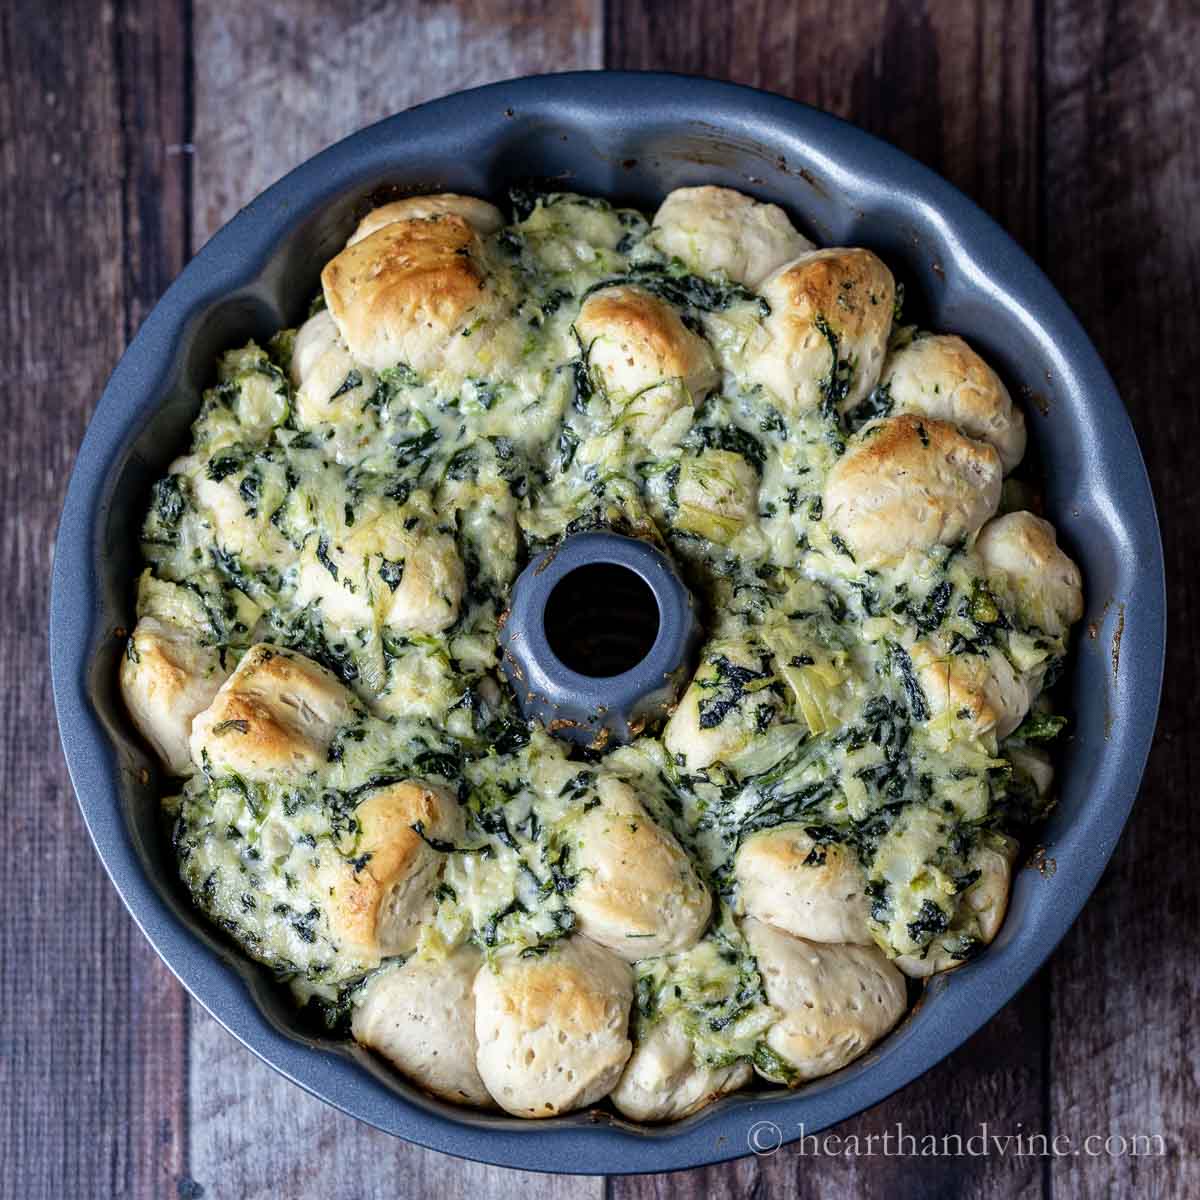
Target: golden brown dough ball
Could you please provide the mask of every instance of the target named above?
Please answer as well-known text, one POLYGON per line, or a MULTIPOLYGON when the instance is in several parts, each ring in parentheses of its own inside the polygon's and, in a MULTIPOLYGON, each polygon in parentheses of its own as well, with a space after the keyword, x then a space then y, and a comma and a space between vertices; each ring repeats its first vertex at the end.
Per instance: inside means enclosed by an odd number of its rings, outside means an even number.
POLYGON ((892 414, 915 413, 954 424, 969 437, 992 445, 999 455, 1006 474, 1019 463, 1026 449, 1026 428, 1022 412, 1014 406, 1007 388, 988 364, 960 337, 949 335, 922 335, 887 357, 879 383, 887 388, 893 403, 892 414))
POLYGON ((479 234, 460 216, 450 215, 427 219, 393 221, 345 249, 325 266, 321 276, 327 306, 353 359, 377 372, 403 364, 422 374, 473 362, 489 340, 486 325, 502 316, 502 304, 487 267, 479 234))
POLYGON ((583 933, 629 961, 687 950, 699 940, 711 913, 711 898, 688 856, 672 834, 650 818, 631 786, 621 780, 606 776, 596 785, 600 803, 585 813, 572 831, 573 861, 580 869, 580 878, 570 899, 583 933))
POLYGON ((416 945, 421 926, 430 914, 432 894, 438 883, 445 855, 427 842, 460 844, 466 824, 457 800, 443 789, 419 780, 408 780, 370 793, 354 811, 359 829, 352 862, 342 859, 327 862, 320 881, 326 893, 330 925, 336 936, 366 958, 406 953, 416 945), (413 828, 420 823, 421 834, 413 828))
POLYGON ((478 972, 474 985, 478 1072, 495 1101, 510 1114, 530 1118, 557 1116, 603 1099, 615 1086, 632 1051, 628 1028, 633 991, 632 968, 622 959, 583 936, 573 936, 542 956, 526 957, 515 951, 504 952, 478 972))
POLYGON ((1002 739, 1017 728, 1027 713, 1033 698, 1028 682, 1018 674, 1000 649, 989 646, 983 654, 951 653, 943 639, 935 637, 917 643, 911 648, 910 655, 919 682, 934 717, 943 717, 961 727, 964 733, 976 737, 991 733, 1002 739))
POLYGON ((408 197, 379 206, 364 216, 347 242, 347 246, 352 246, 389 224, 399 221, 428 219, 451 215, 463 219, 482 236, 487 236, 499 230, 504 224, 503 216, 495 206, 478 198, 450 193, 408 197))
POLYGON ((759 1071, 776 1082, 797 1083, 828 1075, 858 1058, 895 1025, 906 1009, 906 990, 903 977, 876 946, 821 944, 800 939, 749 918, 742 926, 751 950, 757 960, 767 1000, 783 1014, 766 1035, 767 1046, 791 1069, 788 1079, 759 1071))
POLYGON ((771 308, 758 333, 748 341, 745 355, 747 375, 774 395, 786 413, 795 414, 820 407, 825 399, 836 396, 839 409, 848 410, 868 395, 878 380, 894 315, 895 283, 887 266, 869 250, 854 248, 831 248, 804 254, 768 277, 759 289, 771 308), (841 396, 831 341, 836 342, 838 360, 846 364, 842 371, 845 395, 841 396))
POLYGON ((154 617, 144 616, 135 627, 118 673, 122 695, 136 727, 156 751, 167 770, 174 775, 189 775, 195 771, 189 748, 194 718, 210 705, 228 674, 215 648, 203 646, 186 631, 154 617))
POLYGON ((589 368, 602 387, 619 419, 630 424, 640 439, 649 441, 676 410, 698 404, 719 379, 707 341, 688 329, 672 306, 641 288, 615 285, 595 292, 584 301, 575 325, 586 352, 589 368))
POLYGON ((999 456, 991 446, 969 439, 950 424, 910 414, 873 421, 851 439, 850 445, 826 478, 823 509, 830 527, 843 538, 861 565, 875 566, 895 561, 911 550, 924 550, 936 544, 951 544, 974 533, 997 511, 1003 475, 999 456))
POLYGON ((297 653, 261 643, 249 649, 207 709, 195 718, 190 743, 192 758, 198 766, 205 760, 215 772, 230 770, 250 780, 267 780, 278 774, 307 775, 323 765, 337 728, 355 718, 351 695, 336 677, 313 661, 297 653))
POLYGON ((789 933, 812 941, 866 945, 873 942, 868 928, 869 910, 864 872, 853 849, 841 843, 819 844, 800 826, 761 831, 748 838, 739 849, 735 859, 735 873, 740 891, 740 906, 747 914, 789 933))
POLYGON ((713 186, 678 188, 666 197, 653 219, 652 241, 667 258, 678 258, 690 271, 703 275, 723 274, 731 280, 755 289, 773 270, 814 248, 810 242, 795 230, 783 209, 773 204, 760 202, 735 190, 713 186))

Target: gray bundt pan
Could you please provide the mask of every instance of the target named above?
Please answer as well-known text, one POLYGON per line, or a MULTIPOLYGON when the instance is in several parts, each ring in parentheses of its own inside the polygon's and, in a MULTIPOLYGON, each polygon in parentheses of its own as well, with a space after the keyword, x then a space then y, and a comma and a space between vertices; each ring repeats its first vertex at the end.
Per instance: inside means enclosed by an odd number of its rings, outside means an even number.
POLYGON ((1129 419, 1094 347, 1043 274, 998 226, 946 182, 895 149, 830 116, 772 95, 721 83, 665 75, 598 73, 528 78, 451 96, 387 119, 319 154, 253 201, 204 247, 154 309, 111 377, 80 450, 59 528, 53 576, 50 642, 54 691, 64 749, 83 813, 103 863, 138 924, 172 971, 218 1021, 279 1072, 345 1112, 413 1142, 486 1162, 560 1173, 642 1172, 683 1168, 744 1155, 755 1122, 773 1122, 787 1141, 846 1118, 916 1078, 978 1030, 1025 984, 1063 936, 1102 875, 1133 803, 1154 730, 1163 664, 1165 607, 1162 554, 1151 490, 1129 419), (981 959, 931 983, 922 1002, 897 1030, 857 1064, 794 1093, 762 1089, 728 1097, 678 1125, 641 1128, 602 1109, 534 1124, 456 1108, 424 1096, 354 1046, 322 1042, 303 1034, 283 992, 192 911, 160 846, 157 810, 160 779, 126 719, 114 685, 122 630, 132 624, 138 529, 151 482, 182 448, 218 351, 301 319, 320 272, 378 189, 469 192, 502 201, 509 185, 531 179, 652 209, 671 188, 704 182, 728 185, 777 202, 819 243, 869 245, 894 267, 930 326, 967 335, 1023 396, 1032 439, 1044 465, 1046 509, 1085 575, 1088 609, 1066 682, 1075 728, 1061 765, 1061 799, 1043 838, 1056 872, 1021 871, 1001 935, 981 959))

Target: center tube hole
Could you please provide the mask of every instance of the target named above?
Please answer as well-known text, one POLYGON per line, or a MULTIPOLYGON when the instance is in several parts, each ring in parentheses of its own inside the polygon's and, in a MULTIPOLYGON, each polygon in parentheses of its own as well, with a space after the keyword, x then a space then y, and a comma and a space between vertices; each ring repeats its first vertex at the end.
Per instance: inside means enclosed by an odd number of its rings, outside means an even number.
POLYGON ((548 598, 543 614, 544 630, 551 650, 566 667, 582 675, 597 678, 613 677, 632 669, 648 655, 658 636, 660 619, 657 598, 648 584, 635 572, 617 563, 595 563, 577 567, 558 582, 548 598))

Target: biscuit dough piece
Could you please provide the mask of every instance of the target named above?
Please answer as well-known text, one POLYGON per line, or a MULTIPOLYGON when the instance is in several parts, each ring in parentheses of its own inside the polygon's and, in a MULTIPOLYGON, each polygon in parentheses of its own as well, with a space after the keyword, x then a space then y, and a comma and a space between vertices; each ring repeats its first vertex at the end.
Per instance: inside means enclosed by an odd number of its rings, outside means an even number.
POLYGON ((437 634, 457 621, 466 584, 465 569, 452 535, 434 526, 434 515, 424 494, 404 506, 388 500, 365 506, 352 527, 339 529, 336 538, 309 538, 301 557, 296 600, 301 606, 317 601, 325 618, 346 628, 383 625, 407 633, 437 634))
POLYGON ((695 676, 663 729, 663 745, 680 766, 689 771, 702 771, 719 762, 733 769, 760 744, 763 726, 779 711, 779 701, 770 690, 756 690, 757 678, 765 672, 763 652, 737 641, 720 640, 705 646, 695 676), (744 675, 750 680, 740 692, 734 692, 726 681, 730 675, 744 675), (720 720, 713 721, 713 710, 720 711, 720 720))
POLYGON ((451 1102, 491 1108, 493 1102, 476 1068, 476 1047, 473 982, 483 960, 480 952, 466 944, 442 960, 415 955, 402 964, 386 967, 371 977, 357 996, 350 1026, 355 1039, 378 1053, 424 1089, 451 1102))
POLYGON ((407 197, 377 207, 362 218, 346 245, 352 246, 389 224, 402 220, 427 219, 450 215, 462 218, 482 236, 487 236, 498 231, 505 222, 499 209, 487 202, 474 197, 450 193, 407 197))
POLYGON ((995 513, 1000 498, 1002 471, 999 456, 990 445, 972 440, 947 423, 909 414, 871 422, 855 436, 826 479, 823 508, 830 527, 847 543, 860 565, 877 566, 895 562, 911 550, 924 550, 936 544, 951 544, 976 532, 995 513))
POLYGON ((996 518, 983 527, 975 547, 991 581, 995 581, 1001 594, 1009 597, 1020 614, 1051 636, 1062 636, 1083 614, 1082 576, 1077 565, 1058 545, 1055 529, 1051 523, 1022 510, 996 518))
POLYGON ((392 221, 341 251, 321 272, 326 304, 353 359, 376 371, 404 365, 423 375, 450 367, 463 368, 476 361, 489 339, 485 326, 501 317, 503 307, 477 231, 459 215, 392 221))
POLYGON ((1022 412, 1014 406, 1007 388, 988 364, 959 336, 922 334, 886 359, 879 385, 887 389, 893 405, 892 414, 915 413, 954 424, 968 437, 991 444, 999 455, 1006 474, 1023 458, 1026 442, 1026 429, 1022 412))
POLYGON ((338 937, 369 959, 408 952, 417 944, 421 926, 431 913, 433 891, 438 884, 446 855, 426 842, 461 844, 465 830, 464 816, 456 799, 442 788, 417 780, 407 780, 370 793, 354 812, 359 828, 353 861, 341 858, 326 865, 320 883, 326 893, 330 924, 338 937))
POLYGON ((569 900, 584 934, 629 961, 687 950, 699 940, 711 914, 712 900, 690 859, 672 834, 650 818, 633 789, 622 780, 606 776, 596 786, 601 803, 584 814, 573 830, 572 862, 580 869, 580 878, 569 900))
MULTIPOLYGON (((1018 845, 1015 840, 1004 835, 994 834, 987 843, 979 846, 973 851, 970 859, 972 868, 980 870, 980 877, 964 892, 966 915, 972 923, 972 935, 985 945, 992 942, 1002 926, 1007 909, 1018 845)), ((953 929, 947 936, 933 940, 923 957, 916 955, 902 955, 894 960, 896 967, 909 977, 924 978, 936 973, 961 966, 968 958, 961 954, 954 956, 958 933, 953 929)))
POLYGON ((650 441, 673 413, 698 404, 719 379, 708 343, 685 326, 679 314, 670 304, 635 286, 613 286, 596 291, 584 301, 575 325, 584 348, 589 368, 607 396, 617 420, 629 424, 640 439, 650 441))
POLYGON ((690 271, 703 275, 723 274, 730 280, 755 289, 774 269, 813 249, 813 244, 795 230, 785 212, 774 204, 760 202, 735 190, 713 186, 678 188, 667 196, 654 217, 651 239, 667 258, 678 258, 690 271))
POLYGON ((875 254, 860 248, 835 248, 809 252, 788 263, 765 280, 759 290, 771 309, 758 334, 748 341, 745 356, 746 374, 776 396, 785 414, 798 414, 831 403, 844 411, 857 405, 876 386, 883 363, 894 314, 895 286, 890 270, 875 254))
POLYGON ((633 992, 633 972, 625 961, 585 937, 575 935, 540 957, 522 957, 519 952, 503 952, 478 972, 474 983, 476 1033, 479 1046, 477 1064, 481 1078, 498 1105, 514 1115, 531 1118, 556 1116, 593 1103, 607 1095, 616 1084, 633 1049, 627 1032, 633 992))
POLYGON ((617 1086, 611 1094, 612 1103, 623 1115, 638 1121, 654 1122, 678 1120, 698 1111, 722 1095, 743 1088, 752 1078, 752 1068, 744 1060, 722 1067, 699 1065, 694 1061, 692 1040, 679 1023, 664 1019, 650 1029, 636 1045, 617 1086))
POLYGON ((816 943, 796 938, 752 918, 745 921, 742 928, 759 965, 767 1000, 783 1014, 766 1035, 767 1046, 790 1067, 791 1078, 776 1078, 758 1067, 759 1073, 778 1082, 794 1084, 828 1075, 858 1058, 895 1025, 906 1009, 906 991, 903 976, 876 947, 816 943))
POLYGON ((842 843, 818 844, 802 826, 767 830, 751 836, 741 845, 735 859, 735 874, 740 890, 740 905, 744 912, 785 932, 817 942, 869 945, 873 940, 868 928, 869 909, 865 874, 853 849, 842 843))
POLYGON ((924 694, 934 717, 944 716, 962 724, 967 735, 978 737, 991 733, 1002 739, 1015 730, 1027 714, 1033 698, 1028 681, 1018 674, 999 647, 989 646, 983 654, 952 653, 942 638, 936 637, 915 644, 910 651, 911 660, 924 694))
POLYGON ((327 309, 323 309, 304 323, 297 332, 292 348, 291 375, 295 389, 295 416, 300 428, 309 428, 324 422, 334 422, 344 415, 358 412, 375 393, 377 382, 374 372, 355 361, 341 339, 335 322, 327 309))
POLYGON ((326 763, 328 749, 338 728, 356 717, 351 694, 334 675, 303 655, 273 645, 259 644, 250 648, 216 695, 211 705, 194 719, 190 742, 191 754, 197 767, 206 762, 213 771, 232 771, 251 781, 266 781, 280 774, 307 775, 326 763))
POLYGON ((120 689, 133 722, 172 775, 189 775, 195 771, 188 745, 195 717, 210 705, 228 674, 216 648, 203 646, 185 630, 151 616, 143 616, 134 629, 119 668, 120 689))

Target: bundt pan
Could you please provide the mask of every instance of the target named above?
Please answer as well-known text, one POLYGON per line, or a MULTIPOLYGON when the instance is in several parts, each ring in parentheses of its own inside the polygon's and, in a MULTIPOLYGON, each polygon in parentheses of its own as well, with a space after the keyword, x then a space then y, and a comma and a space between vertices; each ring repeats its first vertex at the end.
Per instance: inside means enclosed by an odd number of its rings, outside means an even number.
POLYGON ((1129 420, 1094 347, 1043 274, 999 227, 946 182, 895 149, 828 115, 772 95, 712 81, 652 74, 585 73, 528 78, 458 94, 387 119, 321 153, 253 201, 203 248, 154 309, 111 377, 79 453, 59 529, 52 584, 51 666, 62 740, 79 802, 99 854, 135 920, 172 971, 219 1023, 285 1076, 347 1113, 413 1142, 481 1161, 543 1171, 614 1173, 680 1169, 744 1155, 755 1122, 771 1121, 785 1141, 841 1121, 916 1078, 978 1030, 1025 984, 1063 936, 1101 876, 1133 803, 1154 730, 1163 664, 1165 608, 1162 554, 1151 490, 1129 420), (510 185, 531 181, 653 208, 671 188, 704 182, 731 186, 783 205, 801 229, 823 244, 865 244, 895 267, 928 326, 963 334, 1000 369, 1023 403, 1044 470, 1046 511, 1084 573, 1088 610, 1064 686, 1075 727, 1059 769, 1060 801, 1042 839, 1057 870, 1019 872, 1005 927, 982 958, 930 983, 921 1003, 891 1035, 851 1067, 794 1092, 762 1089, 731 1095, 680 1124, 641 1128, 603 1109, 536 1123, 452 1107, 407 1086, 364 1050, 307 1036, 283 991, 192 911, 161 848, 157 809, 160 781, 123 711, 115 686, 121 634, 133 621, 138 529, 152 482, 182 448, 219 351, 301 320, 323 264, 339 249, 372 195, 383 189, 468 192, 502 201, 510 185))

